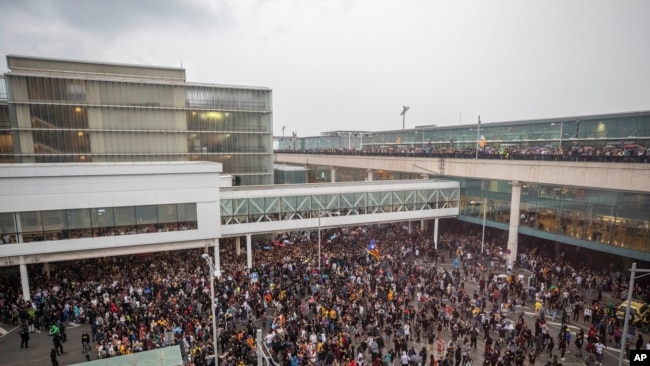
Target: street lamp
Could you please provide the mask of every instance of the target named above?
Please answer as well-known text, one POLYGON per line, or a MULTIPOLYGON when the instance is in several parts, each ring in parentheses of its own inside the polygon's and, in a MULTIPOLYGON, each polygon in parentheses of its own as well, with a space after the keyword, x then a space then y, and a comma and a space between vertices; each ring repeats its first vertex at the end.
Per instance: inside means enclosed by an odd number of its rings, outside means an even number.
POLYGON ((403 106, 403 109, 401 113, 400 114, 403 118, 403 131, 405 128, 405 118, 406 112, 411 108, 408 106, 403 106))
POLYGON ((487 199, 485 198, 484 197, 483 201, 476 202, 474 201, 470 201, 470 204, 474 205, 478 204, 483 206, 482 229, 481 246, 481 254, 485 253, 484 252, 484 248, 485 230, 486 223, 487 199))
POLYGON ((321 272, 321 211, 319 208, 318 215, 318 266, 319 276, 321 272))
POLYGON ((627 299, 625 303, 626 307, 625 314, 623 319, 624 325, 623 334, 621 342, 618 365, 622 366, 625 352, 625 345, 628 334, 629 325, 630 309, 632 298, 632 294, 634 290, 634 282, 636 278, 640 278, 650 274, 650 269, 636 269, 637 262, 632 262, 632 267, 630 271, 630 277, 628 289, 627 299), (644 275, 636 276, 636 272, 645 273, 644 275))
POLYGON ((216 269, 211 257, 207 253, 203 253, 201 257, 206 261, 210 269, 210 276, 211 298, 212 323, 213 341, 215 366, 218 366, 218 345, 217 332, 215 304, 215 296, 214 281, 215 277, 219 278, 221 274, 219 270, 216 269))

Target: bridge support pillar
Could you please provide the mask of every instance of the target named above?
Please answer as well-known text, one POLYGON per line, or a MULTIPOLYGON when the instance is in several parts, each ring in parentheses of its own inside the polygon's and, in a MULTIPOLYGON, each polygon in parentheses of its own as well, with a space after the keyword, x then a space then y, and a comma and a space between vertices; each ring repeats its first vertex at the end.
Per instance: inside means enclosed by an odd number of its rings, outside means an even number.
POLYGON ((374 180, 374 173, 372 169, 367 169, 367 181, 370 182, 374 180))
POLYGON ((439 220, 437 217, 434 221, 434 232, 433 237, 434 243, 434 247, 437 251, 438 247, 438 234, 439 224, 439 220))
POLYGON ((50 263, 48 262, 44 262, 43 265, 44 273, 47 279, 51 278, 50 277, 50 263))
POLYGON ((507 249, 509 250, 507 267, 510 269, 516 261, 518 253, 518 228, 520 224, 520 207, 521 187, 521 183, 518 181, 509 182, 512 187, 509 228, 508 235, 507 249))
POLYGON ((247 268, 250 270, 252 267, 252 245, 251 234, 246 234, 246 241, 247 261, 247 268))
POLYGON ((20 255, 19 258, 19 268, 21 281, 21 285, 23 294, 23 300, 30 301, 31 299, 28 274, 26 262, 24 256, 20 255))
POLYGON ((332 167, 334 166, 330 167, 331 183, 335 183, 336 181, 336 167, 332 167))
POLYGON ((241 253, 241 237, 237 236, 235 239, 235 248, 236 254, 238 257, 241 253))
POLYGON ((422 232, 426 232, 427 230, 427 221, 423 219, 420 224, 420 229, 422 232))
POLYGON ((408 233, 409 235, 412 234, 412 221, 408 221, 408 233))

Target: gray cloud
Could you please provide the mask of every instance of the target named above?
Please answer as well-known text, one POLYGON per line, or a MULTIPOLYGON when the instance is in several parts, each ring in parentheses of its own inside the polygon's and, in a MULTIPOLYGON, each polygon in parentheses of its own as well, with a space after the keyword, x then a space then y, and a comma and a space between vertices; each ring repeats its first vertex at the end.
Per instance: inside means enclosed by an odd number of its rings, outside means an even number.
POLYGON ((15 54, 103 61, 186 67, 190 81, 226 84, 267 86, 274 90, 274 122, 276 134, 284 124, 301 135, 312 135, 325 130, 348 129, 401 129, 401 105, 410 105, 406 127, 425 124, 456 125, 462 112, 463 123, 475 123, 479 113, 485 122, 650 109, 650 50, 647 39, 650 27, 644 16, 650 13, 650 2, 642 0, 619 2, 592 0, 527 2, 466 0, 453 2, 380 0, 332 1, 285 0, 259 1, 237 0, 102 1, 96 0, 4 1, 0 13, 0 55, 15 54))

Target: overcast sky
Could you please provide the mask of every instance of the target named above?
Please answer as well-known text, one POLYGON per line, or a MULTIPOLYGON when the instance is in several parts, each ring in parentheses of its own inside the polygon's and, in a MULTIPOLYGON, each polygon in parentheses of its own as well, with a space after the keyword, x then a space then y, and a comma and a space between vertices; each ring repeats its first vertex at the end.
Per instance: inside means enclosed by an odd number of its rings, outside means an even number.
POLYGON ((284 125, 288 136, 293 130, 301 136, 317 135, 320 131, 345 130, 385 130, 402 128, 401 106, 409 105, 405 127, 434 124, 441 125, 476 124, 478 114, 483 122, 492 122, 643 110, 650 110, 650 0, 519 1, 477 0, 422 1, 408 0, 272 0, 264 1, 234 0, 111 0, 0 0, 0 53, 81 60, 185 67, 188 81, 273 88, 274 132, 279 136, 284 125))

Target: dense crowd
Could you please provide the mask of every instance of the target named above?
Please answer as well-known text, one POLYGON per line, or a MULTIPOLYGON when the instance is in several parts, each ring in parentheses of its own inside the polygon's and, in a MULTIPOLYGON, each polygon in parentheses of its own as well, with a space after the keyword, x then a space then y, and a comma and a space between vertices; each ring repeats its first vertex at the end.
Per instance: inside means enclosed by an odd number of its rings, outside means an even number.
MULTIPOLYGON (((323 235, 321 262, 316 256, 315 233, 286 233, 282 239, 290 243, 309 242, 254 252, 255 267, 248 272, 244 255, 237 256, 231 244, 222 239, 221 259, 223 274, 215 282, 218 318, 218 352, 221 365, 255 365, 259 350, 282 365, 403 365, 419 363, 429 365, 513 365, 534 364, 537 359, 558 364, 572 346, 600 363, 605 345, 622 341, 621 324, 614 314, 615 303, 603 304, 603 293, 619 295, 625 294, 625 273, 583 261, 572 267, 569 253, 564 257, 520 243, 520 256, 514 273, 510 273, 501 260, 500 235, 486 237, 485 254, 481 254, 481 237, 453 226, 442 229, 437 251, 431 235, 398 223, 329 231, 323 235), (532 330, 525 320, 523 305, 534 307, 536 320, 532 330), (552 335, 545 324, 559 318, 563 331, 552 335), (373 238, 381 255, 379 261, 365 250, 373 238), (574 320, 587 331, 575 333, 564 326, 574 320), (263 342, 256 342, 256 329, 263 329, 263 342), (486 345, 477 347, 478 338, 486 345)), ((211 320, 210 271, 197 250, 106 258, 52 264, 49 275, 41 267, 31 273, 32 301, 22 301, 16 279, 7 276, 0 285, 2 322, 26 326, 26 332, 51 332, 57 353, 62 352, 66 326, 71 322, 90 325, 83 352, 92 344, 98 357, 110 357, 179 344, 187 365, 212 365, 214 361, 211 320)), ((647 294, 648 286, 640 281, 633 291, 637 299, 647 294)))
POLYGON ((365 147, 361 150, 353 148, 349 149, 344 148, 332 149, 282 149, 274 152, 286 154, 310 154, 343 155, 389 156, 428 157, 434 158, 495 159, 526 160, 570 161, 601 162, 649 163, 650 152, 643 147, 636 145, 612 146, 608 145, 603 147, 577 146, 572 146, 568 148, 562 148, 549 146, 523 147, 508 146, 495 148, 491 147, 479 148, 478 155, 475 148, 441 147, 434 147, 430 146, 420 147, 378 148, 369 148, 365 147))

